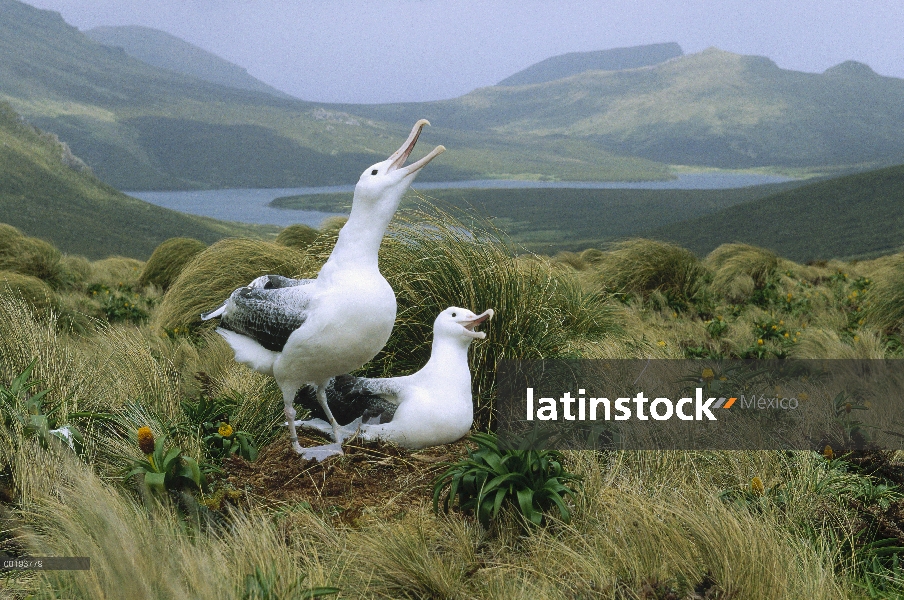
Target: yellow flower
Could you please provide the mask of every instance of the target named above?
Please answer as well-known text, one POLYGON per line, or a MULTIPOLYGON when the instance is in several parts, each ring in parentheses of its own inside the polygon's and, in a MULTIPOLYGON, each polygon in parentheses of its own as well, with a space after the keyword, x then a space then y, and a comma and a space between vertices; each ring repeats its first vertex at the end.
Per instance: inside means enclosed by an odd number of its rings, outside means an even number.
POLYGON ((226 423, 221 423, 218 429, 218 433, 223 437, 229 437, 233 435, 233 429, 230 424, 226 423))
POLYGON ((657 342, 657 343, 658 346, 662 347, 666 346, 666 342, 662 340, 661 340, 657 342))
POLYGON ((828 460, 833 460, 834 456, 834 454, 833 450, 830 445, 826 445, 823 450, 823 456, 828 460))
POLYGON ((751 481, 751 491, 757 495, 761 495, 765 492, 765 488, 763 483, 761 479, 756 475, 751 481))
POLYGON ((803 400, 805 401, 809 399, 809 397, 807 393, 806 392, 802 392, 798 394, 797 397, 799 400, 803 400))
POLYGON ((772 330, 777 330, 777 325, 773 325, 771 326, 772 330))
POLYGON ((714 373, 712 369, 710 368, 705 368, 702 372, 702 377, 705 381, 709 381, 713 379, 714 377, 714 373))
POLYGON ((718 379, 721 381, 726 381, 727 379, 727 377, 723 376, 718 379))
POLYGON ((764 344, 764 340, 761 338, 757 340, 757 344, 759 345, 763 345, 764 344))
POLYGON ((780 320, 779 323, 779 325, 784 325, 784 321, 782 320, 780 320))
POLYGON ((153 454, 155 446, 155 439, 151 430, 148 426, 140 427, 137 432, 138 445, 141 451, 146 455, 153 454))
POLYGON ((855 335, 853 337, 853 341, 856 342, 860 341, 859 340, 859 336, 855 335))
POLYGON ((786 332, 783 334, 785 338, 789 338, 790 336, 791 335, 787 332, 786 332))

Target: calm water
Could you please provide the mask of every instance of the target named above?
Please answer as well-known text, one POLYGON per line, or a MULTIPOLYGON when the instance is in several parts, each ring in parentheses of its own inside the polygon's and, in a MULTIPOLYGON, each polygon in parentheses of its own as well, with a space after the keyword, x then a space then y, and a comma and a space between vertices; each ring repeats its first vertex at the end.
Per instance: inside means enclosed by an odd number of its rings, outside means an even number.
MULTIPOLYGON (((193 191, 149 191, 127 192, 132 196, 157 205, 186 213, 239 222, 285 226, 295 223, 301 223, 316 226, 325 218, 334 214, 317 211, 283 209, 267 206, 273 199, 284 196, 317 194, 339 192, 352 192, 354 185, 293 188, 239 189, 193 191)), ((726 189, 789 181, 790 178, 766 175, 719 173, 680 174, 676 180, 643 182, 546 182, 511 180, 475 180, 471 181, 415 183, 413 187, 420 190, 443 189, 491 188, 502 189, 533 188, 618 189, 726 189)))

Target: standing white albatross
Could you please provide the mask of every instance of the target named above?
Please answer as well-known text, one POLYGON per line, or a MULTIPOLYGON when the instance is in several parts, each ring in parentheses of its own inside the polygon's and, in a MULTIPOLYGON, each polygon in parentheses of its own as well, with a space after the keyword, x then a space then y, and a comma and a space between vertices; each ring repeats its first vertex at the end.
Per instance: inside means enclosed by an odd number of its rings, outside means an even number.
POLYGON ((378 251, 386 229, 402 198, 419 171, 446 148, 439 146, 417 162, 404 166, 428 120, 422 119, 416 123, 403 146, 388 158, 367 168, 356 185, 349 219, 340 231, 336 245, 315 279, 297 280, 274 275, 265 275, 234 291, 220 307, 201 316, 204 320, 220 317, 219 334, 223 336, 235 352, 235 360, 263 373, 274 377, 283 395, 292 446, 302 456, 319 460, 342 452, 339 426, 329 409, 324 389, 331 377, 357 369, 373 358, 386 344, 394 324, 397 308, 395 294, 378 269, 378 251), (304 450, 298 442, 294 421, 296 413, 293 402, 297 390, 307 384, 316 386, 317 399, 332 427, 335 443, 304 450))
MULTIPOLYGON (((467 355, 471 341, 487 337, 484 332, 476 331, 476 327, 494 316, 492 308, 479 315, 460 307, 449 307, 436 318, 430 359, 422 369, 412 375, 389 378, 358 378, 346 375, 337 377, 330 382, 327 392, 334 414, 340 422, 349 421, 342 428, 345 436, 356 433, 365 441, 389 440, 411 450, 454 442, 464 436, 471 428, 473 421, 472 383, 467 355)), ((318 418, 306 421, 296 421, 295 425, 329 433, 331 425, 323 420, 316 403, 306 405, 318 418)))

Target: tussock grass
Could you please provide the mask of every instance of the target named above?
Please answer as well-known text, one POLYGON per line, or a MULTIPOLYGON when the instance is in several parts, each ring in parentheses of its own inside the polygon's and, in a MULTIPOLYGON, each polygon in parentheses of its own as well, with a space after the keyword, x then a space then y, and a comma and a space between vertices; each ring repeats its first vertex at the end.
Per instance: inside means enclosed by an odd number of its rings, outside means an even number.
POLYGON ((480 328, 489 336, 473 344, 470 352, 475 394, 481 399, 479 407, 482 423, 488 422, 492 406, 489 400, 494 383, 496 366, 500 360, 579 357, 581 341, 598 341, 621 332, 617 322, 619 309, 598 295, 585 292, 574 278, 556 271, 543 261, 520 260, 498 232, 487 226, 467 225, 453 215, 439 211, 420 212, 396 218, 380 252, 381 271, 395 290, 398 303, 398 317, 389 343, 368 368, 368 372, 381 375, 414 372, 429 359, 433 323, 438 313, 450 306, 460 306, 479 313, 488 308, 496 310, 496 316, 480 328))
POLYGON ((254 510, 235 516, 228 531, 216 532, 201 523, 190 536, 177 515, 160 506, 150 519, 146 509, 129 496, 104 483, 88 469, 63 452, 54 457, 59 467, 57 493, 40 493, 22 518, 33 527, 26 544, 34 555, 90 556, 92 569, 85 571, 44 571, 40 582, 41 598, 137 599, 194 598, 201 600, 243 597, 246 577, 259 569, 266 575, 275 575, 274 597, 288 597, 293 583, 303 582, 298 591, 322 582, 323 575, 317 568, 309 569, 301 545, 287 544, 277 524, 262 512, 254 510))
POLYGON ((653 240, 631 239, 614 244, 605 251, 586 251, 580 255, 580 261, 593 267, 592 273, 602 288, 612 292, 624 294, 638 294, 646 298, 654 292, 659 292, 676 303, 683 305, 690 303, 700 292, 706 281, 706 271, 692 252, 673 244, 653 240))
POLYGON ((137 286, 143 267, 144 263, 136 259, 119 256, 115 256, 92 262, 91 280, 111 288, 123 286, 137 286))
POLYGON ((63 254, 49 243, 41 239, 25 236, 16 228, 3 223, 0 232, 0 270, 11 271, 35 277, 42 280, 56 288, 62 287, 68 283, 71 278, 62 260, 63 254))
POLYGON ((294 224, 282 229, 273 242, 277 244, 303 250, 309 246, 317 239, 320 234, 319 230, 303 224, 294 224))
POLYGON ((19 297, 26 301, 36 314, 43 314, 56 305, 56 300, 52 289, 40 279, 32 276, 9 271, 0 271, 0 292, 5 292, 19 297))
POLYGON ((199 324, 201 313, 217 308, 236 288, 246 285, 256 277, 266 274, 278 274, 293 277, 309 273, 311 263, 308 255, 296 249, 272 243, 240 238, 229 238, 216 243, 197 255, 189 264, 185 266, 164 297, 152 321, 155 328, 172 329, 199 324))
POLYGON ((904 330, 904 254, 897 254, 884 261, 884 264, 874 271, 872 276, 875 283, 869 291, 866 303, 865 317, 870 324, 886 332, 899 331, 904 330))
MULTIPOLYGON (((19 574, 0 580, 0 595, 45 598, 242 598, 248 576, 258 573, 278 598, 314 585, 336 585, 346 598, 686 598, 690 597, 860 599, 863 564, 853 550, 863 543, 863 475, 811 452, 567 452, 566 468, 584 477, 584 490, 574 501, 570 525, 554 520, 525 532, 509 512, 485 531, 465 514, 434 515, 425 496, 423 504, 368 507, 346 520, 341 505, 314 515, 302 496, 244 497, 238 508, 188 517, 145 503, 122 471, 128 460, 141 458, 134 431, 145 424, 196 459, 205 455, 203 440, 186 422, 186 406, 203 396, 230 401, 231 423, 264 444, 282 435, 280 394, 272 379, 236 364, 226 342, 203 328, 188 336, 160 331, 189 323, 261 273, 311 277, 333 248, 335 230, 322 233, 306 250, 248 240, 228 240, 206 249, 190 262, 152 314, 152 325, 92 321, 92 326, 76 334, 55 306, 39 313, 19 292, 0 288, 0 384, 6 384, 36 359, 34 375, 48 391, 43 408, 61 423, 72 422, 84 432, 86 447, 80 458, 55 442, 46 449, 17 425, 6 427, 0 417, 0 545, 35 555, 91 556, 92 571, 19 574), (729 493, 749 492, 756 476, 767 491, 742 503, 729 493)), ((792 357, 885 358, 899 356, 894 311, 901 255, 855 264, 797 265, 736 244, 706 262, 727 281, 748 278, 761 301, 737 304, 713 299, 712 314, 724 316, 725 327, 714 335, 710 318, 672 308, 677 293, 706 296, 709 269, 673 250, 641 241, 619 248, 549 258, 516 255, 516 249, 485 223, 431 209, 398 216, 380 250, 381 269, 397 293, 400 313, 389 346, 363 370, 372 375, 400 375, 420 368, 427 359, 433 320, 449 304, 498 312, 471 350, 479 428, 491 422, 495 367, 504 358, 600 357, 683 357, 692 345, 733 356, 757 345, 757 322, 780 322, 796 338, 783 346, 792 357), (601 290, 629 290, 627 304, 609 302, 601 290), (622 287, 602 287, 601 281, 622 281, 622 287), (685 270, 673 277, 665 265, 685 270), (644 267, 632 276, 628 264, 644 267)), ((138 286, 143 263, 119 257, 93 263, 65 255, 60 262, 82 282, 54 289, 34 278, 70 312, 94 302, 85 285, 138 286)), ((319 486, 344 484, 325 471, 319 486)), ((0 235, 17 239, 18 232, 0 226, 0 235)), ((248 483, 236 478, 227 484, 241 491, 248 483)), ((312 476, 301 464, 297 477, 312 476)))
POLYGON ((160 244, 154 251, 144 266, 138 282, 141 286, 156 285, 165 291, 174 282, 186 264, 207 247, 206 243, 190 238, 172 238, 160 244))
POLYGON ((779 264, 779 257, 772 251, 745 244, 733 243, 720 245, 705 258, 704 264, 713 271, 712 289, 733 303, 747 300, 755 289, 762 288, 770 278, 774 276, 779 264))

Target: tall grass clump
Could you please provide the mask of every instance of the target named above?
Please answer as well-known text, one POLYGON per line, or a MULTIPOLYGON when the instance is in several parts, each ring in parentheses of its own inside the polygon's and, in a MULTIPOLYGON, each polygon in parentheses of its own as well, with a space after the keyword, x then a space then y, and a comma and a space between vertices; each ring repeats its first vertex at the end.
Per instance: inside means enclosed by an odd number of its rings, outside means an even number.
POLYGON ((145 286, 150 284, 155 285, 165 290, 174 282, 183 269, 193 258, 207 247, 205 243, 192 238, 179 237, 169 239, 161 243, 154 251, 146 263, 139 279, 139 284, 145 286))
POLYGON ((887 261, 873 274, 873 284, 869 290, 865 304, 865 317, 868 323, 887 333, 904 329, 904 254, 899 254, 887 261))
POLYGON ((712 290, 730 302, 744 302, 752 296, 755 290, 762 290, 775 275, 779 265, 779 257, 772 251, 741 243, 729 243, 717 247, 705 258, 704 263, 713 273, 712 290))
POLYGON ((43 315, 50 309, 56 306, 56 300, 53 290, 39 278, 15 272, 0 270, 0 293, 8 292, 23 299, 32 308, 35 315, 43 315))
POLYGON ((276 244, 303 250, 309 246, 319 237, 320 233, 317 229, 311 227, 303 224, 293 224, 283 229, 277 236, 275 240, 276 244))
POLYGON ((91 563, 88 571, 41 571, 38 587, 42 598, 144 599, 193 598, 198 600, 232 598, 299 598, 314 585, 326 583, 323 572, 305 552, 302 540, 289 545, 277 524, 260 509, 234 515, 227 530, 215 530, 201 521, 190 534, 184 521, 167 507, 158 507, 150 512, 133 497, 105 483, 88 469, 62 454, 56 458, 60 466, 55 492, 39 494, 29 509, 20 512, 19 517, 29 530, 22 539, 30 554, 40 556, 89 556, 91 563), (261 586, 249 586, 249 577, 263 584, 263 595, 255 595, 261 586))
POLYGON ((237 288, 246 285, 257 277, 267 274, 277 274, 293 278, 309 272, 310 258, 302 251, 273 243, 240 238, 230 238, 219 241, 199 254, 185 267, 166 293, 152 321, 152 326, 168 330, 195 325, 200 322, 200 313, 216 308, 237 288))
POLYGON ((90 279, 94 282, 116 288, 127 286, 137 286, 144 264, 143 262, 132 258, 117 256, 107 258, 93 262, 90 279))
POLYGON ((619 330, 616 321, 617 308, 602 297, 583 291, 575 279, 554 269, 545 262, 516 259, 513 248, 491 226, 463 222, 455 217, 435 209, 398 216, 391 225, 380 253, 380 269, 395 291, 398 303, 398 316, 389 344, 367 368, 374 375, 399 374, 418 370, 429 359, 433 323, 439 313, 450 306, 458 306, 479 312, 491 307, 496 313, 495 317, 480 327, 489 337, 472 345, 471 360, 475 393, 485 404, 479 406, 483 422, 488 422, 491 408, 488 399, 494 384, 496 367, 500 360, 579 357, 578 343, 583 340, 599 340, 619 330))
POLYGON ((707 272, 695 255, 690 251, 674 244, 646 239, 631 239, 613 244, 606 252, 585 251, 580 258, 594 267, 594 275, 599 278, 598 282, 603 288, 612 292, 626 294, 638 294, 646 297, 655 292, 663 294, 672 308, 685 309, 697 299, 706 282, 707 272))
POLYGON ((26 236, 14 227, 6 224, 0 224, 0 270, 11 271, 39 278, 55 288, 61 287, 67 283, 69 278, 62 260, 63 254, 51 244, 41 239, 26 236))

